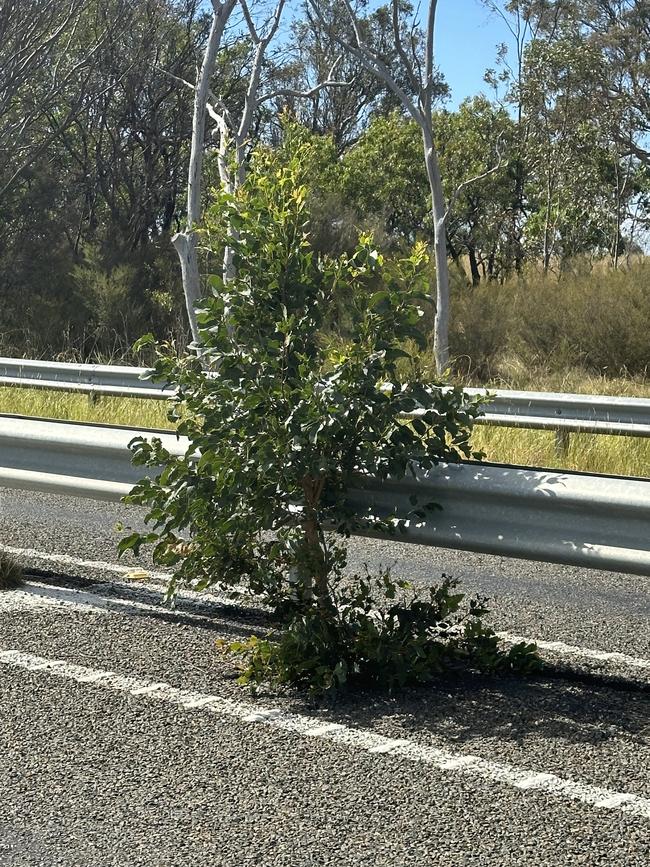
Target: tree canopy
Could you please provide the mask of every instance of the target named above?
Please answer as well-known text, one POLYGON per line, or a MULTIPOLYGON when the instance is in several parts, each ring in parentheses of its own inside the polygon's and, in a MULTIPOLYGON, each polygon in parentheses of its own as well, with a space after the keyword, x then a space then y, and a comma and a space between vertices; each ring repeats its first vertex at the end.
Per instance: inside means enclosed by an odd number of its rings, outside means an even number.
MULTIPOLYGON (((195 0, 69 0, 64 5, 34 0, 10 0, 0 8, 0 246, 1 345, 4 352, 92 357, 122 355, 144 329, 184 344, 188 336, 179 271, 171 240, 186 221, 186 188, 192 124, 193 87, 210 28, 209 7, 195 0)), ((514 49, 495 48, 495 64, 475 96, 451 109, 443 70, 435 70, 434 127, 445 199, 451 205, 445 227, 446 254, 468 286, 504 280, 537 267, 556 275, 578 260, 603 260, 616 267, 643 248, 650 219, 650 130, 649 73, 650 5, 641 0, 513 0, 486 3, 513 30, 514 49)), ((390 88, 369 70, 359 53, 344 51, 352 26, 343 0, 290 6, 263 59, 259 85, 264 97, 256 103, 242 142, 241 160, 269 151, 284 165, 298 148, 311 155, 304 169, 315 248, 336 254, 353 249, 361 232, 371 231, 386 255, 402 255, 419 240, 433 245, 434 229, 420 131, 390 88), (346 86, 319 87, 329 77, 346 86)), ((220 46, 210 84, 219 110, 236 119, 244 109, 256 47, 237 6, 220 46)), ((390 6, 374 5, 360 19, 364 38, 380 60, 395 70, 398 85, 412 99, 414 83, 399 62, 399 50, 420 51, 417 31, 396 30, 390 6)), ((206 210, 220 181, 218 130, 210 119, 204 132, 205 174, 201 203, 206 210)), ((201 253, 202 274, 214 267, 209 254, 201 253)), ((407 22, 410 8, 405 2, 397 7, 407 22)), ((261 34, 267 13, 259 7, 261 34)))

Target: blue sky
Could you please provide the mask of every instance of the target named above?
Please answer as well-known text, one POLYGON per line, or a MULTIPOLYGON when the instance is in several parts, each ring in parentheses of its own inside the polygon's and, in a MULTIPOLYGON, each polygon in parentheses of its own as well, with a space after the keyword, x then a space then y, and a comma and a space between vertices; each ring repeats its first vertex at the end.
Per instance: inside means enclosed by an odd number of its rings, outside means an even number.
POLYGON ((488 89, 482 79, 486 68, 495 66, 496 45, 503 42, 510 44, 511 38, 503 21, 497 16, 489 12, 479 0, 440 0, 436 20, 436 56, 438 64, 452 90, 449 108, 454 108, 466 97, 488 89))

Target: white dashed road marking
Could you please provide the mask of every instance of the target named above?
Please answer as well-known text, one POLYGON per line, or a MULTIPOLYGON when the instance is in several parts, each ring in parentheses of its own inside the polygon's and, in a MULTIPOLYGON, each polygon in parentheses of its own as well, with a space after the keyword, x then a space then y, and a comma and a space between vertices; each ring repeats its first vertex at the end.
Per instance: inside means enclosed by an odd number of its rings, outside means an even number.
POLYGON ((42 606, 41 600, 34 594, 22 589, 20 590, 12 590, 0 592, 0 614, 13 612, 31 608, 38 608, 42 606))
POLYGON ((372 754, 379 758, 383 754, 426 765, 445 772, 479 778, 508 785, 522 792, 541 792, 556 798, 579 802, 596 808, 620 812, 650 820, 650 799, 632 793, 616 791, 563 778, 551 773, 537 772, 507 764, 400 739, 389 738, 365 729, 353 728, 337 723, 324 724, 319 720, 305 715, 288 713, 276 708, 264 708, 222 697, 181 689, 168 684, 138 677, 127 676, 74 664, 63 660, 51 659, 10 649, 0 651, 0 664, 13 668, 62 678, 95 687, 124 692, 139 699, 168 702, 187 709, 212 713, 252 724, 274 727, 303 736, 315 737, 341 746, 372 754))

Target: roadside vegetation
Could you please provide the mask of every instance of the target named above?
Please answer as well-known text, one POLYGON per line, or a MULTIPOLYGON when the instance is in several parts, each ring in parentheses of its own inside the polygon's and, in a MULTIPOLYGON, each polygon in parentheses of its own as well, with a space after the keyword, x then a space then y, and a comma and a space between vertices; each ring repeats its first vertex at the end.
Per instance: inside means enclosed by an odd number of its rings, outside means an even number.
POLYGON ((84 394, 28 388, 0 387, 0 413, 13 414, 55 419, 120 425, 138 428, 167 428, 171 425, 167 418, 167 407, 164 401, 116 397, 104 397, 93 399, 84 394))
MULTIPOLYGON (((9 4, 0 26, 0 235, 0 354, 64 360, 154 364, 157 376, 181 390, 166 403, 0 388, 0 412, 151 428, 174 428, 191 440, 183 457, 168 455, 154 436, 134 439, 134 463, 164 468, 155 480, 141 482, 127 500, 148 508, 149 529, 125 536, 121 550, 152 546, 154 562, 176 570, 170 587, 247 586, 274 607, 280 625, 272 638, 223 646, 242 660, 244 683, 298 684, 321 694, 357 684, 390 687, 428 682, 446 671, 528 672, 540 664, 533 646, 504 649, 484 622, 485 599, 464 599, 447 576, 421 596, 386 573, 348 575, 345 542, 351 531, 398 532, 405 518, 350 509, 345 496, 361 478, 400 478, 443 461, 488 460, 628 475, 650 474, 650 441, 572 434, 567 454, 557 455, 553 433, 474 426, 481 405, 462 392, 462 385, 648 396, 650 313, 650 180, 648 64, 641 34, 650 29, 650 5, 644 0, 502 0, 468 5, 500 19, 513 44, 495 47, 495 64, 483 77, 487 87, 450 108, 448 84, 435 62, 436 0, 429 0, 427 13, 401 0, 379 6, 329 0, 279 1, 274 10, 242 0, 97 0, 62 4, 9 4), (402 413, 417 408, 425 414, 405 424, 402 413)), ((409 518, 422 519, 435 504, 413 502, 409 518)), ((2 561, 7 583, 16 570, 2 561)))
POLYGON ((12 590, 22 585, 23 581, 23 572, 21 566, 14 558, 7 554, 0 551, 0 592, 4 590, 12 590))
MULTIPOLYGON (((448 212, 443 223, 451 284, 450 355, 466 374, 484 381, 503 377, 498 360, 504 353, 552 373, 575 366, 596 373, 641 375, 647 366, 650 296, 645 258, 650 220, 649 83, 643 38, 650 24, 646 0, 550 0, 546 2, 486 0, 472 5, 468 16, 503 18, 503 33, 519 34, 509 50, 495 47, 495 62, 474 95, 454 105, 442 70, 433 70, 427 97, 433 100, 430 126, 448 212)), ((131 358, 130 347, 145 329, 183 349, 189 331, 178 258, 171 239, 187 228, 186 184, 192 134, 192 86, 205 53, 214 11, 211 3, 134 0, 73 1, 40 7, 36 23, 29 3, 7 5, 0 43, 0 236, 0 353, 77 360, 131 358)), ((383 255, 400 257, 418 242, 436 247, 431 191, 422 148, 422 126, 404 106, 418 104, 426 39, 411 5, 390 0, 384 8, 359 7, 363 49, 356 45, 349 10, 337 0, 312 0, 307 4, 279 4, 276 32, 264 4, 251 15, 252 30, 242 23, 242 2, 223 3, 233 14, 212 63, 210 113, 195 153, 205 153, 199 206, 209 206, 213 190, 235 188, 258 153, 268 150, 286 164, 307 141, 311 153, 303 151, 314 248, 333 254, 353 250, 361 234, 370 231, 383 255), (373 73, 378 54, 399 79, 399 91, 373 73), (338 86, 324 87, 331 73, 338 86)), ((203 276, 218 269, 205 250, 200 261, 203 276)), ((432 334, 434 313, 429 311, 427 329, 432 334)), ((439 275, 429 273, 432 294, 439 275)))
POLYGON ((352 508, 348 492, 368 479, 403 479, 443 462, 482 457, 471 447, 471 432, 481 405, 458 388, 444 391, 439 380, 401 374, 413 360, 405 346, 408 341, 424 349, 425 340, 417 325, 429 303, 424 246, 402 260, 386 260, 365 237, 352 254, 335 257, 315 254, 309 239, 305 188, 300 185, 300 160, 276 173, 252 174, 236 196, 223 195, 208 216, 210 246, 231 245, 233 271, 226 287, 218 274, 210 279, 222 290, 205 299, 198 317, 202 353, 179 356, 147 335, 138 345, 155 347, 154 378, 171 383, 178 390, 168 417, 190 441, 184 456, 171 455, 154 436, 137 437, 131 444, 134 464, 157 468, 157 477, 140 481, 124 501, 146 507, 146 530, 127 533, 120 544, 120 552, 150 547, 155 564, 175 570, 168 590, 217 588, 237 593, 243 586, 272 606, 279 624, 270 637, 219 645, 242 660, 241 684, 306 687, 316 694, 335 693, 351 685, 392 689, 427 683, 451 671, 529 672, 541 666, 534 646, 521 643, 505 649, 483 619, 488 610, 484 599, 466 599, 446 576, 423 593, 391 577, 389 570, 358 576, 347 571, 347 538, 357 532, 394 534, 438 507, 423 494, 411 496, 406 512, 392 505, 386 513, 367 496, 352 508), (332 313, 338 293, 347 298, 345 323, 339 323, 337 341, 331 340, 332 313), (424 408, 423 416, 403 425, 403 413, 424 408))
MULTIPOLYGON (((422 150, 422 123, 405 107, 417 102, 426 41, 409 5, 391 1, 357 21, 365 36, 360 48, 345 3, 316 0, 308 8, 279 4, 271 19, 260 9, 245 27, 226 27, 212 65, 210 108, 193 153, 204 155, 198 198, 185 200, 192 135, 192 84, 207 50, 216 7, 241 18, 241 1, 214 7, 191 0, 73 2, 50 5, 32 28, 25 5, 8 6, 0 56, 0 143, 7 158, 1 167, 0 354, 62 360, 149 363, 130 348, 145 330, 183 352, 190 337, 183 282, 172 238, 179 234, 200 247, 201 291, 212 291, 206 275, 228 272, 229 247, 203 243, 204 215, 223 190, 236 190, 256 161, 274 173, 300 156, 313 250, 333 256, 351 253, 368 232, 385 261, 398 261, 426 244, 428 292, 435 296, 441 250, 432 215, 432 191, 422 150), (400 89, 376 74, 379 54, 399 78, 400 89), (106 92, 106 79, 122 83, 106 92)), ((473 11, 498 17, 517 43, 497 51, 481 92, 451 108, 444 70, 435 70, 430 83, 432 144, 439 164, 446 213, 444 222, 450 296, 449 349, 451 382, 494 387, 650 397, 650 266, 647 255, 650 220, 648 66, 636 35, 650 27, 649 4, 565 0, 542 3, 487 0, 473 11)), ((490 460, 630 475, 649 475, 648 441, 573 434, 567 455, 556 455, 553 433, 479 427, 474 440, 490 460)), ((0 388, 0 411, 154 428, 167 426, 165 405, 158 403, 0 388)), ((435 370, 435 307, 429 307, 419 324, 427 345, 415 352, 417 372, 430 376, 435 370)), ((346 299, 339 294, 332 300, 332 335, 346 315, 346 299)))

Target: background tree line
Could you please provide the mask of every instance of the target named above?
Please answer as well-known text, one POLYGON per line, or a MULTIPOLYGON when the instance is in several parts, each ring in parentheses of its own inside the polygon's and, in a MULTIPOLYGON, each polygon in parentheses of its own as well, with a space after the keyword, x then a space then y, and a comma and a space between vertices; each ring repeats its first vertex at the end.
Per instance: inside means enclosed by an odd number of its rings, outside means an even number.
MULTIPOLYGON (((650 4, 645 0, 529 0, 483 4, 511 30, 510 48, 499 47, 482 93, 449 110, 443 69, 436 74, 433 127, 446 200, 453 202, 444 227, 452 277, 451 355, 485 377, 494 372, 493 359, 507 347, 543 359, 641 371, 649 362, 650 286, 644 253, 650 218, 650 4)), ((183 344, 188 336, 178 262, 170 239, 183 226, 192 123, 192 92, 210 28, 210 10, 198 0, 7 0, 0 9, 0 349, 5 353, 86 358, 123 355, 145 329, 183 344)), ((396 255, 420 240, 433 244, 434 231, 420 129, 395 96, 353 53, 341 52, 341 40, 351 38, 350 21, 340 0, 323 0, 316 15, 313 3, 292 7, 264 55, 259 78, 265 96, 256 103, 242 147, 246 161, 262 150, 283 165, 302 147, 315 247, 335 253, 352 248, 360 232, 371 230, 385 253, 396 255), (317 87, 332 76, 347 86, 317 87)), ((257 48, 237 8, 226 27, 211 83, 223 116, 241 116, 257 48)), ((400 64, 390 6, 359 11, 367 42, 409 96, 415 86, 400 64)), ((205 205, 224 177, 218 142, 209 124, 205 135, 205 205)))

